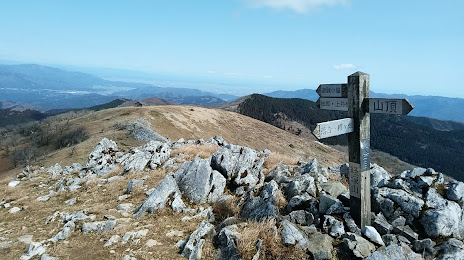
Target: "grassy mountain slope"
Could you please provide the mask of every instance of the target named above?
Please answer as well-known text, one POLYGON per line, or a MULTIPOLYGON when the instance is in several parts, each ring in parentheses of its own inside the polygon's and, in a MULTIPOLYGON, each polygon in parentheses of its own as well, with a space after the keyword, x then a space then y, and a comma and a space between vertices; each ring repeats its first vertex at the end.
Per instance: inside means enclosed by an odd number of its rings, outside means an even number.
MULTIPOLYGON (((456 159, 464 154, 464 131, 451 131, 445 132, 413 123, 402 116, 390 116, 375 114, 371 116, 371 148, 391 154, 406 162, 423 167, 431 167, 457 179, 464 180, 464 161, 456 159)), ((313 130, 317 123, 346 117, 346 113, 342 112, 319 110, 314 102, 302 99, 279 99, 258 95, 252 95, 237 107, 240 113, 277 126, 283 129, 288 129, 287 125, 280 120, 283 116, 313 130)), ((346 135, 335 138, 330 138, 322 141, 329 144, 346 144, 346 135)))
MULTIPOLYGON (((122 149, 142 144, 130 136, 125 130, 118 130, 113 126, 118 122, 124 122, 133 120, 137 118, 143 118, 150 122, 156 132, 175 141, 180 138, 191 139, 197 139, 202 138, 206 140, 217 135, 223 136, 226 141, 230 143, 248 146, 258 150, 269 149, 274 152, 307 161, 315 157, 322 165, 337 165, 346 162, 345 155, 325 145, 293 135, 283 130, 255 119, 232 112, 215 109, 185 106, 153 106, 151 107, 125 107, 108 109, 67 118, 66 114, 58 115, 65 120, 50 123, 54 129, 62 129, 63 134, 74 129, 83 128, 88 138, 80 143, 60 148, 54 147, 50 144, 39 148, 42 152, 33 160, 32 164, 47 166, 57 163, 64 165, 70 165, 75 162, 85 164, 88 155, 99 141, 104 137, 115 140, 122 149)), ((10 146, 10 155, 6 156, 5 146, 1 146, 0 155, 3 165, 1 171, 7 175, 17 173, 19 169, 13 169, 10 160, 14 149, 19 150, 34 146, 33 135, 27 136, 29 132, 18 129, 18 135, 14 132, 2 132, 3 141, 16 134, 17 143, 15 147, 10 146)), ((44 125, 50 122, 43 122, 44 125)))

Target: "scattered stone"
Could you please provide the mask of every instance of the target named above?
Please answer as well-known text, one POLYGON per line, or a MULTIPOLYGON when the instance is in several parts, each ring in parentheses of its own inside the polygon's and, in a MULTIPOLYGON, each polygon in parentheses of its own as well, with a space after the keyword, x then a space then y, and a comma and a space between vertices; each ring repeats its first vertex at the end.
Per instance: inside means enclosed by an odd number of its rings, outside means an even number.
POLYGON ((383 246, 385 245, 380 235, 374 227, 370 226, 365 226, 362 230, 362 234, 368 238, 371 242, 373 242, 378 245, 383 246))
POLYGON ((92 222, 84 223, 82 227, 82 233, 86 234, 87 233, 99 233, 101 234, 109 230, 111 230, 115 227, 116 223, 116 220, 107 220, 109 221, 92 222))
POLYGON ((19 237, 18 236, 18 241, 23 244, 27 245, 32 242, 33 235, 24 235, 19 237))
POLYGON ((170 231, 165 235, 170 238, 171 238, 175 236, 181 237, 184 236, 184 231, 172 230, 170 231))
POLYGON ((143 180, 131 179, 133 180, 130 180, 126 189, 125 194, 130 194, 132 191, 134 187, 142 187, 143 183, 143 180))
POLYGON ((0 242, 0 249, 8 247, 12 242, 13 244, 13 241, 3 241, 5 242, 0 242))
POLYGON ((8 212, 13 214, 18 212, 21 211, 21 208, 17 207, 14 207, 10 209, 9 208, 8 212))
POLYGON ((39 256, 45 253, 46 249, 47 248, 40 243, 38 242, 31 242, 27 247, 24 255, 21 256, 21 260, 28 260, 37 255, 39 255, 39 256))
POLYGON ((121 260, 138 260, 136 258, 129 255, 125 255, 121 260))
POLYGON ((147 247, 151 247, 156 246, 163 245, 163 244, 153 239, 149 239, 145 244, 147 247))
POLYGON ((403 245, 390 245, 387 247, 382 249, 382 248, 377 251, 373 253, 368 257, 367 256, 366 260, 394 260, 392 259, 399 260, 419 260, 423 259, 420 254, 414 253, 407 245, 401 244, 403 245))
POLYGON ((15 187, 21 182, 17 180, 13 181, 11 181, 8 183, 8 187, 15 187))
POLYGON ((126 232, 123 237, 123 244, 127 242, 132 241, 133 244, 138 244, 139 240, 139 238, 143 237, 147 235, 149 231, 148 229, 141 229, 143 230, 126 232))
POLYGON ((343 246, 352 251, 354 255, 355 256, 359 258, 365 258, 375 251, 376 248, 375 245, 359 235, 349 232, 343 235, 342 236, 343 242, 343 246))
POLYGON ((309 236, 309 245, 308 250, 310 251, 314 258, 314 260, 328 260, 332 259, 332 254, 333 246, 332 244, 334 239, 328 235, 326 234, 316 233, 309 236))
POLYGON ((59 258, 50 256, 47 254, 43 254, 40 259, 41 260, 59 260, 57 259, 59 258))
POLYGON ((64 240, 68 238, 72 233, 75 229, 75 225, 73 221, 68 221, 64 226, 62 230, 56 235, 52 238, 49 240, 55 243, 61 240, 64 240))
POLYGON ((282 241, 284 245, 294 245, 298 248, 306 248, 309 246, 309 242, 308 238, 305 233, 298 228, 292 223, 289 221, 285 220, 281 222, 283 229, 281 233, 282 235, 282 241))
POLYGON ((345 234, 345 232, 343 222, 339 221, 333 217, 329 215, 325 215, 324 218, 325 218, 322 229, 326 232, 331 236, 336 238, 344 234, 345 234))
POLYGON ((348 212, 346 212, 345 214, 344 212, 343 218, 348 229, 351 233, 354 233, 358 235, 361 235, 361 230, 356 224, 354 220, 348 212))
POLYGON ((71 206, 75 204, 77 200, 76 198, 72 198, 70 199, 65 201, 65 202, 67 206, 71 206))
MULTIPOLYGON (((69 222, 70 221, 75 222, 86 221, 90 220, 91 221, 95 220, 96 216, 93 214, 87 215, 89 209, 85 209, 83 210, 67 214, 66 213, 62 214, 62 222, 65 223, 69 222)), ((54 221, 55 216, 56 212, 55 212, 54 216, 47 218, 47 219, 46 223, 54 221)))
POLYGON ((372 222, 372 226, 377 230, 380 235, 384 235, 389 233, 393 230, 393 226, 389 223, 381 213, 379 213, 376 217, 374 221, 372 222))
POLYGON ((133 212, 134 212, 135 208, 135 206, 131 203, 122 203, 124 204, 119 204, 116 209, 123 217, 130 217, 133 212))
POLYGON ((205 242, 206 241, 202 238, 211 231, 214 227, 213 225, 208 222, 204 221, 202 221, 199 226, 186 240, 181 252, 182 255, 189 259, 200 259, 202 254, 202 248, 205 242))
POLYGON ((112 246, 111 245, 119 242, 120 238, 120 236, 118 235, 114 235, 104 244, 104 247, 112 246))
POLYGON ((398 226, 393 228, 393 233, 403 236, 409 240, 409 241, 413 241, 418 239, 419 235, 412 230, 409 226, 398 226))

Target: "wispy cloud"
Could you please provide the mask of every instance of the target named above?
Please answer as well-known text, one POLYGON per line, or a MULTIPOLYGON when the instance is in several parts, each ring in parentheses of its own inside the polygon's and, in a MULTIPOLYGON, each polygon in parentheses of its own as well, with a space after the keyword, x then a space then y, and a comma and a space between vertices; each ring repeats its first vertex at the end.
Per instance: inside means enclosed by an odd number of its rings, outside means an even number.
POLYGON ((351 64, 337 64, 339 65, 334 65, 333 68, 337 70, 353 69, 357 68, 356 67, 355 65, 351 64))
POLYGON ((267 7, 275 9, 289 9, 293 11, 298 13, 305 14, 309 12, 324 6, 347 5, 350 0, 244 0, 252 7, 267 7))

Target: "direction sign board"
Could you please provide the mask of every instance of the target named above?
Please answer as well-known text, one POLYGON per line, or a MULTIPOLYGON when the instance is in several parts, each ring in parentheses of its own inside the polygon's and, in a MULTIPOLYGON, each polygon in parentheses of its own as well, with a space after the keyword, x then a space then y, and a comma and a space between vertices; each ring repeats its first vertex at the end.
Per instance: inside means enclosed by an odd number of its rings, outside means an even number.
MULTIPOLYGON (((396 99, 374 98, 368 98, 364 101, 368 104, 370 113, 390 114, 401 115, 406 115, 415 107, 406 99, 396 99)), ((320 109, 329 110, 348 111, 348 98, 319 98, 317 102, 320 109)))
POLYGON ((347 84, 320 84, 316 91, 320 97, 347 97, 347 84))
POLYGON ((354 128, 354 120, 351 118, 346 118, 344 119, 343 119, 331 121, 320 123, 318 123, 313 133, 318 139, 321 139, 344 134, 353 132, 354 128))
POLYGON ((348 102, 347 98, 319 98, 317 102, 316 102, 318 105, 320 109, 329 110, 335 110, 344 111, 348 111, 348 102))
POLYGON ((406 99, 396 99, 374 98, 369 98, 369 112, 372 113, 391 114, 402 115, 406 115, 415 107, 406 99))

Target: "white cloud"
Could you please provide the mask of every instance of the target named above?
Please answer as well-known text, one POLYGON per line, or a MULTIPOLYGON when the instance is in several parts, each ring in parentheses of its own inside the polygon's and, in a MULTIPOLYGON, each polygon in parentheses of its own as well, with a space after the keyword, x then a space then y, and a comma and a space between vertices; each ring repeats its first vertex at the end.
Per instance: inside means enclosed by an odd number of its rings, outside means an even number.
POLYGON ((332 66, 334 67, 334 69, 338 70, 351 69, 355 69, 356 67, 355 65, 351 64, 340 64, 332 66))
POLYGON ((304 14, 323 6, 327 6, 346 5, 349 3, 349 0, 245 0, 250 6, 255 7, 267 7, 277 9, 289 9, 295 12, 304 14))

